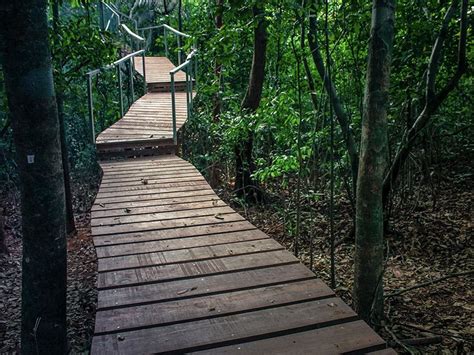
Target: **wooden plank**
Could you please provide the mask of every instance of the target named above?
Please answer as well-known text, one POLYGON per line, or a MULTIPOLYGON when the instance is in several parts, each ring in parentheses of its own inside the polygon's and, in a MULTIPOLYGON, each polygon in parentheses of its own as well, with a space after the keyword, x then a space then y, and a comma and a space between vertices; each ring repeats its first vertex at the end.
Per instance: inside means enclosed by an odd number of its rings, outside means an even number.
POLYGON ((173 182, 150 184, 136 184, 133 186, 122 186, 112 187, 105 189, 100 188, 97 196, 103 197, 106 196, 112 196, 117 195, 122 196, 131 194, 132 195, 146 193, 158 193, 164 191, 170 190, 174 190, 181 187, 208 186, 207 181, 203 178, 199 179, 173 182))
POLYGON ((126 190, 119 192, 99 192, 96 198, 96 201, 103 201, 101 200, 109 201, 112 199, 116 201, 121 198, 131 198, 132 200, 135 198, 142 198, 143 195, 149 197, 153 196, 160 195, 164 196, 165 194, 189 192, 194 191, 209 190, 209 185, 205 182, 198 182, 193 184, 187 184, 183 186, 175 186, 164 188, 149 188, 151 189, 132 191, 126 190))
POLYGON ((152 252, 123 256, 104 258, 99 259, 98 264, 98 271, 103 272, 121 270, 144 267, 167 265, 179 263, 202 261, 231 256, 243 255, 284 249, 279 243, 269 238, 261 240, 237 242, 225 245, 221 244, 201 247, 197 247, 190 249, 181 249, 169 251, 152 252))
POLYGON ((100 311, 96 313, 96 321, 95 334, 114 333, 149 327, 169 325, 175 323, 209 318, 276 307, 288 304, 320 299, 333 296, 333 292, 321 280, 315 279, 239 291, 210 295, 202 297, 183 299, 179 300, 110 310, 100 311))
MULTIPOLYGON (((166 176, 159 178, 154 178, 146 179, 146 185, 156 185, 164 183, 179 182, 184 181, 188 182, 189 181, 202 181, 204 178, 196 173, 192 173, 186 174, 181 174, 174 178, 170 176, 166 177, 166 176)), ((133 178, 133 180, 125 181, 122 180, 109 182, 105 181, 105 182, 101 184, 101 189, 107 189, 117 187, 130 186, 134 186, 144 184, 144 178, 133 178)))
POLYGON ((198 236, 193 236, 185 238, 171 239, 144 242, 123 244, 99 247, 96 248, 97 256, 99 258, 139 254, 149 253, 173 250, 186 249, 191 249, 199 247, 203 247, 223 244, 228 245, 235 243, 246 241, 260 240, 269 238, 266 234, 256 229, 251 230, 237 231, 215 234, 209 234, 198 236))
MULTIPOLYGON (((206 354, 212 355, 229 354, 261 355, 286 354, 303 355, 316 353, 319 355, 328 355, 350 353, 365 353, 370 350, 380 348, 385 346, 384 341, 365 323, 361 320, 291 334, 227 346, 189 353, 197 355, 206 354)), ((382 352, 369 353, 372 354, 386 354, 382 352)))
POLYGON ((131 196, 111 197, 100 199, 96 199, 96 203, 99 207, 106 206, 116 206, 120 203, 130 203, 130 207, 135 202, 142 202, 160 200, 166 200, 185 197, 198 196, 207 195, 213 191, 207 187, 203 187, 198 189, 183 191, 183 190, 163 192, 161 193, 151 193, 147 195, 131 196))
POLYGON ((137 230, 132 233, 103 235, 104 236, 94 236, 93 240, 96 247, 101 246, 116 245, 134 243, 140 243, 152 241, 163 240, 183 239, 187 238, 210 235, 233 232, 240 231, 256 230, 257 228, 244 219, 236 222, 229 222, 209 224, 209 223, 200 225, 186 226, 179 228, 168 228, 145 231, 141 231, 137 230))
POLYGON ((190 210, 210 208, 221 207, 228 206, 222 201, 216 197, 213 199, 208 199, 202 202, 195 202, 192 199, 193 202, 169 204, 156 206, 156 205, 149 206, 136 208, 131 209, 131 208, 120 209, 110 210, 102 210, 94 211, 90 214, 93 220, 104 218, 124 216, 130 216, 144 214, 162 213, 166 212, 190 210))
POLYGON ((105 211, 122 210, 126 208, 131 209, 152 206, 164 206, 178 204, 184 204, 196 202, 196 203, 208 201, 215 201, 218 199, 212 190, 203 190, 201 194, 197 194, 193 193, 187 196, 184 194, 177 197, 169 198, 164 198, 150 199, 133 202, 113 203, 109 204, 103 203, 98 203, 93 206, 91 210, 92 212, 99 211, 105 211))
POLYGON ((315 275, 300 263, 271 266, 257 269, 237 271, 232 273, 211 275, 196 278, 158 283, 147 284, 104 290, 100 291, 98 297, 98 309, 102 310, 135 305, 156 303, 201 296, 268 286, 315 278, 315 275))
POLYGON ((129 224, 110 226, 100 226, 92 227, 91 229, 93 237, 101 235, 111 235, 123 233, 134 233, 164 229, 182 228, 182 227, 218 224, 228 222, 244 221, 245 219, 237 213, 230 213, 217 216, 203 216, 197 217, 166 220, 161 220, 129 224))
POLYGON ((217 207, 212 207, 197 209, 192 209, 176 211, 167 211, 144 214, 131 215, 127 214, 119 216, 115 216, 99 218, 96 218, 91 221, 91 227, 108 226, 113 227, 118 225, 131 224, 146 222, 150 222, 197 217, 210 216, 215 216, 218 220, 220 216, 235 213, 235 211, 227 206, 215 206, 217 207))
POLYGON ((94 337, 92 345, 92 353, 98 354, 121 353, 152 353, 161 354, 173 351, 173 352, 180 353, 232 343, 280 334, 293 330, 317 328, 355 320, 356 316, 354 312, 338 298, 329 298, 327 299, 268 309, 252 312, 167 326, 103 335, 94 337))
POLYGON ((279 250, 269 252, 226 257, 216 259, 159 266, 155 266, 133 269, 99 273, 98 278, 98 288, 100 289, 139 285, 146 283, 154 283, 173 280, 201 277, 205 275, 209 275, 227 273, 236 271, 289 263, 299 262, 293 255, 286 251, 279 250))

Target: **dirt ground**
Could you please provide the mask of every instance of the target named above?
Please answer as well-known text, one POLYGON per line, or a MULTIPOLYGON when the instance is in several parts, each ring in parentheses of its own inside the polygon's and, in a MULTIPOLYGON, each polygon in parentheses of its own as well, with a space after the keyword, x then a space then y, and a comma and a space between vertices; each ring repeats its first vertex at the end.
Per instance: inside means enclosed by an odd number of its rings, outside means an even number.
MULTIPOLYGON (((448 177, 439 178, 434 189, 413 188, 416 192, 402 196, 400 204, 394 203, 390 224, 392 232, 387 236, 385 283, 385 301, 386 321, 379 331, 389 344, 402 353, 466 354, 474 352, 473 242, 472 203, 474 196, 474 178, 471 174, 453 173, 448 177), (469 272, 471 274, 454 277, 454 273, 469 272), (397 291, 401 294, 389 296, 397 291), (411 286, 413 290, 403 291, 411 286)), ((68 336, 72 354, 87 353, 93 331, 96 300, 96 258, 92 243, 86 204, 81 204, 76 219, 78 232, 68 240, 68 336)), ((7 244, 10 254, 0 256, 0 354, 17 353, 19 348, 21 275, 21 255, 20 222, 18 218, 18 195, 13 193, 3 200, 7 210, 6 223, 7 244)), ((312 204, 312 210, 303 211, 300 257, 303 262, 314 270, 319 277, 330 283, 329 233, 328 202, 323 199, 312 204), (313 251, 312 266, 310 262, 311 241, 313 251)), ((282 204, 274 203, 244 208, 233 201, 227 189, 222 189, 219 194, 254 224, 289 248, 293 248, 293 238, 288 231, 294 216, 282 204)), ((353 242, 345 240, 337 247, 335 260, 337 285, 336 292, 351 305, 351 289, 353 273, 353 242)), ((342 196, 337 196, 335 211, 335 227, 337 240, 343 240, 349 235, 352 227, 349 202, 342 196)))

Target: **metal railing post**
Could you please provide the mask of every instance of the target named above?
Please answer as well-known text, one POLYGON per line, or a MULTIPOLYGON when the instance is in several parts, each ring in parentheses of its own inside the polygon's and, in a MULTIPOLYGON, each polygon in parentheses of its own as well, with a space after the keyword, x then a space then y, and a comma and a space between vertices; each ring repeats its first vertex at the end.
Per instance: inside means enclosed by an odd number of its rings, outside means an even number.
POLYGON ((190 77, 187 71, 188 68, 187 67, 185 71, 186 83, 186 102, 187 114, 187 118, 191 117, 190 116, 190 97, 189 90, 189 79, 190 77))
POLYGON ((88 95, 88 107, 89 111, 90 127, 91 132, 92 144, 95 144, 95 128, 94 117, 93 106, 92 85, 92 75, 87 75, 88 95))
MULTIPOLYGON (((193 108, 193 79, 190 74, 190 107, 190 111, 189 118, 193 117, 192 116, 193 108)), ((192 70, 192 65, 193 63, 191 61, 190 66, 191 67, 190 69, 192 70)))
POLYGON ((171 82, 171 88, 172 118, 173 138, 174 144, 177 145, 177 133, 176 116, 175 87, 175 82, 174 73, 170 72, 171 82))
POLYGON ((118 64, 117 67, 118 80, 119 92, 120 111, 120 117, 123 117, 124 113, 123 97, 122 82, 122 75, 121 71, 120 64, 118 64))
POLYGON ((129 64, 129 87, 130 91, 131 103, 129 106, 131 106, 135 100, 134 96, 134 91, 133 72, 133 64, 132 57, 130 57, 129 64))
POLYGON ((144 88, 144 92, 146 95, 147 91, 147 87, 146 74, 145 57, 145 51, 143 51, 141 56, 142 58, 142 68, 143 74, 144 88))
POLYGON ((178 52, 178 65, 181 65, 182 54, 181 43, 181 36, 179 35, 177 35, 178 52))

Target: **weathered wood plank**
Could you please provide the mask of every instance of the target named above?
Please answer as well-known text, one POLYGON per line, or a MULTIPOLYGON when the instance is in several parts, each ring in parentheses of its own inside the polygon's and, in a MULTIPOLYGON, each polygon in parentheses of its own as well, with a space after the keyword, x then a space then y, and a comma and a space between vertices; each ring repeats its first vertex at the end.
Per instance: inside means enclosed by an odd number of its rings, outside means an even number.
POLYGON ((111 226, 102 226, 92 227, 91 229, 93 237, 101 235, 111 235, 125 233, 135 233, 149 231, 154 231, 162 229, 169 229, 193 226, 198 226, 216 224, 227 222, 231 222, 244 221, 245 219, 237 213, 231 213, 218 216, 205 216, 188 218, 184 218, 168 220, 162 220, 130 224, 111 226))
POLYGON ((240 231, 236 228, 234 231, 216 234, 209 234, 171 239, 134 243, 114 245, 110 246, 96 247, 97 257, 99 258, 149 253, 173 250, 186 249, 191 249, 199 247, 203 247, 223 244, 228 245, 239 242, 259 240, 269 238, 266 234, 256 229, 240 231))
POLYGON ((115 216, 99 218, 94 218, 91 223, 92 227, 108 226, 113 227, 126 224, 146 222, 151 222, 187 218, 207 216, 214 216, 219 219, 226 214, 231 214, 236 212, 228 206, 215 206, 211 207, 167 212, 167 211, 142 214, 132 215, 127 214, 119 216, 115 216))
POLYGON ((151 230, 147 230, 143 231, 137 230, 132 233, 123 233, 125 234, 116 233, 108 235, 98 236, 93 236, 94 244, 97 246, 116 245, 132 243, 137 243, 160 240, 166 240, 181 239, 209 235, 217 235, 221 233, 237 232, 240 231, 256 230, 256 227, 251 224, 247 221, 243 219, 235 222, 224 222, 208 223, 211 221, 206 218, 201 225, 192 225, 182 226, 179 228, 166 228, 151 230))
POLYGON ((272 239, 264 239, 262 240, 237 242, 232 244, 197 247, 190 249, 183 249, 168 251, 153 252, 123 256, 104 258, 99 259, 98 264, 98 271, 101 272, 121 270, 144 267, 167 265, 179 263, 202 261, 231 256, 235 256, 270 251, 281 250, 285 249, 281 245, 272 239))
POLYGON ((277 265, 258 269, 244 270, 226 274, 207 275, 202 277, 157 283, 137 285, 112 289, 100 290, 98 297, 98 309, 100 310, 124 307, 134 305, 155 303, 214 294, 248 289, 257 287, 261 287, 315 278, 315 275, 300 263, 292 263, 294 264, 277 265))
POLYGON ((177 203, 165 205, 154 205, 142 207, 118 209, 110 210, 97 210, 92 212, 91 216, 94 221, 97 219, 115 217, 148 214, 160 213, 176 211, 180 211, 200 209, 220 207, 226 207, 227 205, 221 200, 217 198, 212 199, 208 199, 202 202, 197 202, 177 203))
MULTIPOLYGON (((199 351, 190 353, 197 355, 210 354, 208 355, 233 354, 260 355, 267 354, 288 354, 301 355, 312 354, 325 355, 342 354, 352 352, 362 353, 385 346, 384 342, 367 324, 362 321, 352 321, 354 322, 345 323, 307 331, 243 343, 199 351)), ((382 352, 369 353, 372 354, 386 354, 382 352)))
POLYGON ((231 343, 282 334, 289 331, 310 328, 318 328, 335 324, 356 320, 356 314, 338 298, 329 298, 322 300, 300 303, 293 305, 228 316, 173 325, 98 336, 94 337, 91 352, 104 354, 115 353, 151 353, 184 352, 231 343))
POLYGON ((279 250, 261 253, 231 256, 209 260, 159 266, 155 266, 126 270, 99 273, 98 278, 98 289, 138 285, 146 283, 153 283, 165 281, 183 279, 230 272, 267 266, 298 262, 296 258, 287 251, 279 250))
POLYGON ((321 280, 312 279, 286 284, 282 284, 253 289, 211 295, 207 295, 203 297, 183 299, 175 301, 101 311, 97 312, 95 334, 101 334, 122 332, 137 329, 168 325, 174 323, 217 317, 243 312, 256 311, 261 309, 278 307, 287 304, 319 299, 333 296, 333 292, 321 280))

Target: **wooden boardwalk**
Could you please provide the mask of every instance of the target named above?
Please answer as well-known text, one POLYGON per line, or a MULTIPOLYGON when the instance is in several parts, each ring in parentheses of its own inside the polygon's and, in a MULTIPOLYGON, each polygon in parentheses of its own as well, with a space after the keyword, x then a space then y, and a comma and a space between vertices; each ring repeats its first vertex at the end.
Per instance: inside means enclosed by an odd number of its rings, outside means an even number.
MULTIPOLYGON (((98 257, 98 302, 91 354, 179 354, 184 353, 235 354, 316 354, 363 353, 392 354, 380 337, 366 324, 328 287, 281 245, 259 230, 219 199, 196 168, 173 154, 131 159, 102 161, 103 179, 91 213, 92 234, 98 257)), ((166 108, 166 95, 151 93, 141 98, 115 127, 123 127, 124 135, 115 138, 138 139, 168 138, 170 133, 170 110, 166 108), (151 115, 160 124, 152 125, 146 123, 151 115)), ((102 134, 114 143, 114 134, 123 128, 116 128, 102 134)), ((186 117, 181 115, 180 122, 184 123, 186 117)))

